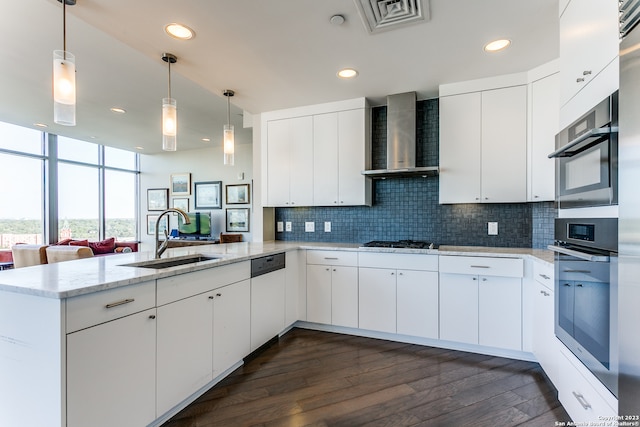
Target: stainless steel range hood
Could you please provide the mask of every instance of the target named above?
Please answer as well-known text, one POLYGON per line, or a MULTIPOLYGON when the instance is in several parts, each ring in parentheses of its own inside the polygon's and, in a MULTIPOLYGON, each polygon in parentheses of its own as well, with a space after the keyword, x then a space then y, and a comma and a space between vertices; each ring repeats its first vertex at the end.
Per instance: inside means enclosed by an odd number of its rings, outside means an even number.
POLYGON ((426 176, 435 176, 438 172, 438 166, 424 167, 416 167, 416 92, 408 92, 387 96, 387 169, 361 171, 362 174, 374 178, 383 178, 395 176, 419 175, 426 176))

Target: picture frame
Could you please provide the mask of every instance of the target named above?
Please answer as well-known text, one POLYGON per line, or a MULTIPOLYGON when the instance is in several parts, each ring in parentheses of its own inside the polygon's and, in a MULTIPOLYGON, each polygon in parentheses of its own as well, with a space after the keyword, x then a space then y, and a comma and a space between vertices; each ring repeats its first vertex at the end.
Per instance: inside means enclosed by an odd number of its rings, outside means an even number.
POLYGON ((154 188, 152 189, 147 189, 147 211, 162 211, 168 209, 168 202, 169 188, 154 188))
MULTIPOLYGON (((155 226, 159 215, 147 215, 147 235, 155 235, 155 226)), ((168 216, 165 216, 160 223, 159 235, 164 235, 164 230, 168 230, 169 225, 168 220, 168 216)))
POLYGON ((172 196, 189 196, 191 193, 191 173, 178 173, 176 174, 172 174, 170 180, 170 187, 172 196))
POLYGON ((195 202, 195 209, 222 209, 222 181, 209 181, 207 182, 197 182, 194 184, 195 202))
POLYGON ((248 208, 227 208, 226 211, 226 232, 249 232, 249 223, 250 219, 249 215, 250 209, 248 208))
POLYGON ((235 184, 233 185, 225 185, 226 204, 250 204, 250 184, 235 184))
MULTIPOLYGON (((176 198, 172 199, 172 207, 180 209, 186 212, 189 212, 189 199, 187 198, 176 198)), ((178 214, 173 214, 176 215, 178 214)))

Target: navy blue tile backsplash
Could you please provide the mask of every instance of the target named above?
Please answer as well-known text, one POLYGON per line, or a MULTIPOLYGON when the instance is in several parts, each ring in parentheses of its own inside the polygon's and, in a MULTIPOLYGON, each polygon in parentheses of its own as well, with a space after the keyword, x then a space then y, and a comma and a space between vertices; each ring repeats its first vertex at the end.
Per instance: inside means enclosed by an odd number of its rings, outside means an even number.
MULTIPOLYGON (((320 207, 276 208, 275 221, 292 222, 293 231, 276 233, 276 239, 281 240, 364 243, 373 240, 393 240, 406 239, 431 241, 441 245, 470 245, 479 246, 544 248, 553 241, 553 220, 556 214, 553 202, 501 204, 474 204, 440 205, 438 201, 438 177, 405 177, 374 181, 374 202, 372 207, 320 207), (498 222, 498 236, 488 236, 487 230, 487 222, 498 222), (315 232, 304 232, 304 222, 315 222, 315 232), (331 221, 331 233, 324 232, 324 221, 331 221)), ((434 99, 417 102, 417 166, 432 166, 438 164, 438 100, 434 99)), ((372 168, 386 168, 386 106, 372 109, 372 168)))

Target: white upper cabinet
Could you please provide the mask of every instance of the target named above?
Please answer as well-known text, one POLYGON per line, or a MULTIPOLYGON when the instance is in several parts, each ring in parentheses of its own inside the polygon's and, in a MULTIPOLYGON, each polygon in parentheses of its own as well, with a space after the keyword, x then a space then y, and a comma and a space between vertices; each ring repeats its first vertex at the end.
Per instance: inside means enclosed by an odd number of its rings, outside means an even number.
POLYGON ((531 85, 531 114, 529 150, 530 157, 529 166, 529 186, 527 200, 534 202, 555 200, 555 160, 548 158, 548 154, 555 151, 555 136, 559 131, 559 95, 560 79, 559 74, 556 73, 535 81, 531 85))
POLYGON ((560 65, 561 75, 560 104, 564 105, 587 86, 609 64, 618 57, 618 0, 572 0, 566 7, 560 18, 560 65))
POLYGON ((267 169, 267 181, 268 185, 267 200, 269 206, 307 206, 312 204, 313 198, 313 126, 312 117, 297 117, 299 118, 284 119, 269 121, 267 125, 267 137, 269 142, 267 146, 267 163, 273 166, 267 169))
POLYGON ((481 172, 482 202, 492 203, 515 202, 521 202, 526 201, 526 186, 527 98, 527 89, 525 85, 492 90, 482 92, 481 172))
POLYGON ((277 207, 371 205, 371 180, 362 175, 361 171, 370 168, 370 110, 364 98, 346 101, 270 112, 262 114, 263 136, 263 173, 267 185, 263 187, 266 198, 264 205, 277 207))
POLYGON ((509 87, 440 97, 440 203, 488 203, 521 202, 526 201, 527 90, 526 85, 509 87))
POLYGON ((480 201, 481 187, 480 181, 481 127, 481 92, 442 97, 439 102, 440 116, 440 169, 439 190, 440 203, 476 203, 480 201))

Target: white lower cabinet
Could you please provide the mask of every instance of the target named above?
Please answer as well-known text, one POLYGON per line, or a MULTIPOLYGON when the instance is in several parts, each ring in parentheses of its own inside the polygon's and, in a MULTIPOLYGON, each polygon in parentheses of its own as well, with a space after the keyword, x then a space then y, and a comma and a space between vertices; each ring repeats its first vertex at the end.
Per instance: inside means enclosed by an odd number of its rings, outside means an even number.
POLYGON ((208 292, 177 301, 157 308, 157 416, 162 415, 213 379, 213 292, 208 292))
POLYGON ((559 382, 555 384, 558 391, 558 398, 572 420, 588 423, 601 423, 603 418, 616 419, 611 417, 617 416, 617 403, 614 396, 574 357, 565 347, 562 352, 556 353, 559 364, 559 382))
POLYGON ((251 351, 255 350, 282 332, 285 326, 285 270, 281 269, 273 272, 256 277, 251 279, 251 351))
POLYGON ((156 350, 156 309, 154 308, 75 332, 67 335, 67 380, 66 385, 67 427, 110 427, 114 426, 133 427, 147 425, 156 418, 155 402, 156 366, 155 358, 156 350))
POLYGON ((438 338, 438 259, 437 255, 415 254, 398 254, 363 252, 359 254, 359 327, 363 329, 429 338, 438 338))
POLYGON ((522 351, 522 279, 524 272, 523 259, 456 256, 440 256, 440 339, 472 344, 476 344, 504 349, 522 351))
POLYGON ((358 328, 358 300, 359 290, 357 261, 359 255, 354 252, 328 251, 308 251, 307 256, 307 320, 311 322, 358 328))
POLYGON ((396 270, 373 268, 366 268, 360 267, 359 272, 359 328, 364 329, 392 333, 396 333, 396 270))
POLYGON ((534 355, 551 381, 556 385, 559 380, 559 357, 560 347, 554 331, 554 292, 553 288, 554 274, 553 267, 542 266, 538 263, 534 263, 533 267, 534 285, 533 304, 534 308, 533 313, 533 324, 532 345, 534 355))
POLYGON ((218 376, 238 362, 250 353, 250 280, 245 280, 215 290, 213 304, 213 378, 218 376))
POLYGON ((437 339, 439 335, 438 326, 439 319, 438 276, 438 272, 426 271, 399 270, 397 274, 396 305, 397 309, 396 326, 398 334, 437 339))

